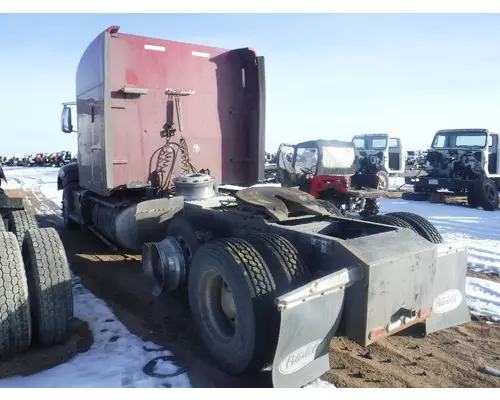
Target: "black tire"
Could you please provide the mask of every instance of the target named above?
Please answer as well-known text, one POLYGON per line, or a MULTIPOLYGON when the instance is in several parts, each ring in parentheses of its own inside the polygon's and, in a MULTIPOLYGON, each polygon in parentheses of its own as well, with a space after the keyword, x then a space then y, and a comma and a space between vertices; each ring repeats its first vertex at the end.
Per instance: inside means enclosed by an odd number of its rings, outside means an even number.
POLYGON ((31 322, 26 275, 19 245, 14 234, 10 232, 0 232, 0 359, 8 358, 25 351, 29 348, 31 341, 31 322))
POLYGON ((402 219, 395 216, 384 214, 386 215, 377 215, 369 216, 362 219, 369 222, 371 222, 378 223, 397 227, 406 228, 407 228, 415 232, 417 231, 409 224, 409 223, 402 219))
POLYGON ((270 271, 266 264, 255 248, 243 239, 225 238, 212 241, 201 246, 193 258, 188 285, 189 302, 193 320, 198 329, 202 341, 217 366, 226 373, 233 375, 261 369, 269 360, 276 345, 279 326, 278 312, 275 308, 276 287, 270 271), (232 295, 237 323, 232 326, 222 310, 221 291, 225 282, 232 295))
POLYGON ((343 215, 342 213, 335 205, 328 201, 322 199, 318 199, 317 202, 331 214, 334 216, 343 217, 343 215))
POLYGON ((474 183, 474 192, 476 199, 478 203, 484 210, 491 211, 498 209, 499 205, 499 196, 497 188, 494 182, 490 179, 485 176, 480 176, 474 183))
POLYGON ((429 199, 429 194, 424 192, 405 192, 401 195, 403 200, 412 201, 428 201, 429 199))
POLYGON ((67 186, 63 188, 62 204, 62 208, 61 210, 65 228, 68 230, 74 230, 78 227, 78 223, 77 223, 69 217, 69 199, 71 195, 71 187, 67 186))
POLYGON ((13 211, 8 215, 9 229, 10 231, 15 234, 18 241, 19 246, 22 247, 23 239, 24 241, 25 232, 31 229, 38 228, 38 224, 34 214, 27 210, 16 210, 18 211, 13 211))
POLYGON ((189 268, 193 258, 201 244, 209 240, 208 233, 207 231, 203 231, 197 232, 187 218, 183 215, 178 215, 168 222, 167 229, 167 236, 172 236, 178 241, 183 251, 186 268, 189 268))
POLYGON ((0 232, 6 232, 6 228, 5 223, 1 215, 0 216, 0 232))
POLYGON ((419 215, 413 213, 405 212, 393 212, 384 215, 394 216, 405 221, 412 226, 417 233, 422 237, 432 243, 437 244, 445 242, 437 229, 433 224, 423 217, 419 215))
POLYGON ((378 171, 377 174, 378 178, 379 176, 379 180, 378 189, 380 190, 387 191, 389 187, 389 176, 387 172, 383 171, 378 171))
POLYGON ((63 245, 57 232, 52 228, 30 229, 25 235, 22 251, 28 282, 33 333, 33 340, 44 347, 64 342, 70 334, 70 328, 73 316, 73 298, 70 271, 63 245))
POLYGON ((468 205, 472 208, 479 208, 480 206, 480 204, 478 200, 477 201, 476 193, 473 191, 475 190, 468 190, 467 193, 467 201, 468 205))
POLYGON ((297 288, 309 282, 311 278, 311 274, 294 246, 285 238, 273 233, 259 233, 261 234, 250 235, 245 238, 260 254, 269 268, 276 285, 277 293, 277 297, 297 288))

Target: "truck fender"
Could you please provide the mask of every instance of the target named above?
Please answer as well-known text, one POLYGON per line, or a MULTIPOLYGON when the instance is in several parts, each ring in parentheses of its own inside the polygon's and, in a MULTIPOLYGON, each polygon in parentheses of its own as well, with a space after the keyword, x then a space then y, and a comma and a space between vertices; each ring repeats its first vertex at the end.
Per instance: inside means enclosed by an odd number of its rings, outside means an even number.
POLYGON ((73 164, 68 164, 60 168, 58 175, 57 184, 57 190, 61 190, 69 184, 74 183, 79 183, 79 177, 78 164, 72 163, 73 164))

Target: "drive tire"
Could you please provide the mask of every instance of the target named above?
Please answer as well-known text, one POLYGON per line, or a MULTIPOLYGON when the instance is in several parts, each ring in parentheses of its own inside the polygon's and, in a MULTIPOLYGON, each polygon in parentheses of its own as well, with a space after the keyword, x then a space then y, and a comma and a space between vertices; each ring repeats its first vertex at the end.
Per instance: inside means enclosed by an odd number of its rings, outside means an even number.
POLYGON ((493 211, 499 208, 499 196, 497 188, 494 182, 490 179, 485 176, 480 176, 474 183, 474 191, 476 199, 479 204, 484 210, 489 211, 493 211))
POLYGON ((393 212, 384 215, 394 216, 406 222, 413 227, 416 232, 423 238, 427 240, 432 243, 437 244, 445 242, 437 229, 433 224, 423 217, 419 215, 413 213, 405 212, 393 212))
POLYGON ((333 204, 327 200, 319 199, 316 201, 331 214, 334 216, 343 217, 343 215, 341 211, 333 204))
POLYGON ((250 235, 245 238, 260 254, 269 268, 276 285, 277 297, 308 283, 311 279, 311 274, 299 254, 297 250, 288 240, 281 236, 273 233, 259 233, 261 234, 250 235))
POLYGON ((25 270, 19 245, 15 235, 10 232, 0 232, 0 360, 11 357, 25 351, 29 348, 31 341, 31 321, 27 282, 25 270))
POLYGON ((476 194, 474 190, 467 190, 467 202, 470 208, 478 208, 481 206, 477 199, 477 198, 476 194))
POLYGON ((17 210, 11 212, 8 217, 9 225, 9 230, 16 235, 17 240, 20 247, 22 247, 23 240, 26 232, 31 229, 38 228, 38 223, 33 213, 27 210, 17 210))
POLYGON ((402 228, 406 228, 416 232, 416 230, 409 223, 402 219, 392 215, 376 215, 370 216, 363 218, 363 220, 376 223, 393 226, 402 228))
POLYGON ((189 277, 188 288, 189 303, 194 323, 205 346, 217 367, 231 376, 261 369, 271 358, 276 345, 279 328, 279 316, 274 304, 276 293, 276 286, 270 271, 266 264, 255 248, 243 239, 225 238, 212 241, 202 245, 194 256, 189 277), (221 290, 225 282, 232 294, 237 322, 232 329, 223 311, 221 290))
POLYGON ((389 176, 387 172, 383 171, 379 171, 378 170, 377 175, 379 178, 379 183, 377 188, 380 190, 387 191, 389 187, 389 176))
POLYGON ((73 315, 73 302, 72 285, 69 266, 64 248, 59 236, 54 228, 30 229, 25 235, 22 251, 26 272, 30 297, 30 304, 33 334, 33 341, 43 346, 50 346, 64 342, 70 334, 73 315))

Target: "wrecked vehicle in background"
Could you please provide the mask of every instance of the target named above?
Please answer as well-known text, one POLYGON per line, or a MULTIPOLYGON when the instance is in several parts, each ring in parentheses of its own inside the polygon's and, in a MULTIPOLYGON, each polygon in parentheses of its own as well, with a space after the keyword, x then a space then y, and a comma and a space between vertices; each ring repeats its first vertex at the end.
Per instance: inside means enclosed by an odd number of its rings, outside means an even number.
POLYGON ((409 170, 422 169, 424 165, 426 157, 427 151, 417 150, 415 151, 407 151, 406 169, 409 170))
POLYGON ((72 155, 71 151, 61 151, 59 154, 57 161, 56 166, 61 167, 72 162, 72 155))
POLYGON ((415 151, 407 151, 406 167, 407 169, 411 169, 415 167, 417 163, 417 152, 415 151))
POLYGON ((44 153, 37 153, 34 159, 34 165, 37 166, 42 166, 44 165, 46 161, 46 157, 44 153))
POLYGON ((423 177, 405 177, 405 183, 414 186, 414 193, 431 193, 440 190, 446 190, 457 195, 466 195, 468 203, 473 208, 481 207, 485 210, 492 211, 497 209, 499 205, 499 197, 498 190, 500 186, 499 135, 486 129, 447 129, 436 132, 431 147, 428 151, 423 169, 428 175, 423 177))
POLYGON ((365 217, 378 214, 380 207, 378 198, 385 192, 377 189, 379 185, 379 177, 375 174, 365 174, 356 171, 356 163, 359 156, 355 145, 351 142, 332 140, 313 140, 293 145, 284 143, 280 145, 277 155, 278 180, 282 187, 294 187, 312 195, 326 208, 333 214, 341 216, 351 213, 359 213, 360 216, 365 217), (292 154, 291 161, 286 155, 292 154))
POLYGON ((20 156, 16 155, 8 158, 5 163, 6 166, 18 166, 22 159, 20 156))
MULTIPOLYGON (((345 336, 365 347, 416 324, 424 324, 427 334, 470 321, 465 292, 467 249, 459 244, 445 243, 431 222, 412 213, 394 213, 383 224, 335 216, 310 194, 292 188, 252 186, 264 178, 266 93, 264 58, 248 48, 228 50, 121 33, 116 25, 101 32, 84 52, 76 72, 76 103, 78 126, 78 163, 66 165, 59 170, 57 186, 62 192, 62 218, 67 229, 85 227, 111 247, 142 251, 142 266, 153 295, 186 290, 194 328, 217 368, 231 375, 258 372, 271 374, 274 387, 302 387, 330 370, 330 343, 342 320, 345 336), (424 231, 435 230, 433 237, 424 238, 424 231)), ((62 132, 73 133, 72 110, 64 103, 61 117, 62 132)))
POLYGON ((378 133, 373 134, 363 134, 355 135, 352 139, 359 153, 358 165, 357 171, 364 174, 375 174, 379 176, 379 186, 378 188, 385 191, 389 188, 389 178, 403 175, 406 168, 406 160, 407 156, 402 144, 401 138, 391 137, 388 134, 378 133))

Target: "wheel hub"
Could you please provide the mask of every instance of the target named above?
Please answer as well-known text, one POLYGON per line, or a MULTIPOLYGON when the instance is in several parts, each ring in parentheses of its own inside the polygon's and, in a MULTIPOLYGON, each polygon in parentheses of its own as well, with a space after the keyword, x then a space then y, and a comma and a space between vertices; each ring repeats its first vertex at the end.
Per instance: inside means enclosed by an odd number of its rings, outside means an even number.
POLYGON ((165 291, 171 291, 175 290, 180 286, 185 283, 186 275, 185 261, 182 249, 179 243, 175 238, 169 236, 161 242, 148 243, 144 244, 142 251, 142 264, 145 274, 149 279, 152 286, 152 295, 159 296, 165 291))
POLYGON ((174 179, 175 190, 177 195, 182 196, 188 201, 201 200, 214 197, 216 193, 214 189, 215 178, 206 174, 197 173, 180 176, 174 179))
POLYGON ((234 299, 232 294, 229 288, 225 282, 223 282, 221 290, 221 305, 223 312, 230 323, 234 326, 236 319, 236 309, 234 299))
POLYGON ((486 195, 488 199, 488 200, 493 201, 495 200, 495 189, 490 185, 486 185, 485 190, 486 195))
POLYGON ((383 177, 382 179, 379 175, 379 180, 378 189, 381 190, 385 190, 387 185, 386 186, 386 181, 383 177))

